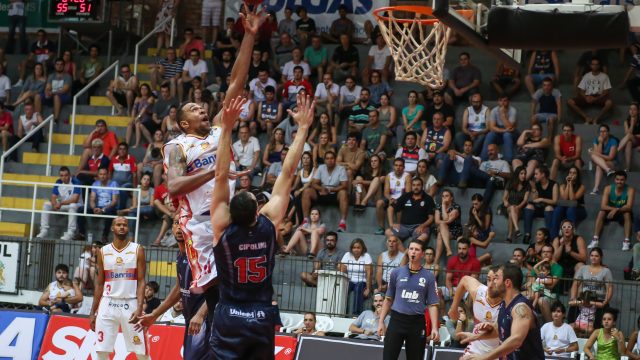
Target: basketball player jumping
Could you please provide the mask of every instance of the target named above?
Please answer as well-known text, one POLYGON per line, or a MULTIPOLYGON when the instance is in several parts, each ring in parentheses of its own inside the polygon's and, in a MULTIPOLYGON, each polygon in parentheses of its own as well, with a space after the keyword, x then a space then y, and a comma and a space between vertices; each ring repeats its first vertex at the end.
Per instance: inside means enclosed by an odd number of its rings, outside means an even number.
POLYGON ((204 294, 192 294, 189 290, 190 284, 192 280, 191 271, 185 250, 184 240, 179 222, 180 214, 176 213, 173 220, 172 231, 178 244, 179 249, 176 261, 177 278, 176 283, 164 301, 150 314, 146 314, 139 318, 136 329, 148 328, 161 316, 181 299, 183 304, 183 313, 187 327, 184 335, 183 344, 183 358, 191 360, 203 360, 210 359, 209 339, 211 330, 211 321, 212 315, 208 311, 207 305, 204 298, 204 294))
POLYGON ((524 278, 518 266, 509 263, 500 266, 495 275, 491 280, 489 287, 489 295, 493 298, 501 297, 505 300, 500 305, 497 323, 483 323, 477 326, 478 331, 473 333, 461 333, 460 336, 462 344, 482 339, 499 338, 501 344, 485 354, 468 354, 463 356, 462 360, 486 360, 499 358, 509 360, 545 360, 545 354, 541 342, 540 328, 530 302, 519 292, 524 278))
POLYGON ((109 360, 109 354, 113 351, 119 327, 121 327, 127 351, 135 353, 138 359, 149 359, 149 344, 146 335, 146 331, 136 330, 131 322, 136 321, 143 311, 146 265, 144 249, 139 245, 128 240, 128 220, 124 217, 118 217, 113 220, 111 229, 114 236, 113 242, 101 248, 97 260, 97 274, 95 282, 94 298, 90 315, 90 327, 97 335, 97 340, 95 348, 99 360, 109 360))
MULTIPOLYGON (((211 195, 214 185, 216 153, 221 132, 219 127, 211 127, 210 120, 205 109, 194 103, 188 103, 180 109, 178 116, 178 125, 184 133, 164 146, 164 160, 168 176, 168 189, 171 197, 182 197, 181 214, 181 224, 187 253, 192 271, 193 280, 191 291, 195 293, 206 292, 206 299, 209 309, 213 309, 217 300, 217 290, 210 285, 217 275, 213 256, 210 214, 211 195)), ((224 103, 224 108, 228 108, 230 100, 240 95, 245 83, 256 34, 260 25, 265 19, 264 9, 258 12, 257 8, 253 11, 247 11, 247 15, 241 14, 245 33, 236 61, 232 69, 230 85, 224 103)), ((235 172, 226 171, 231 175, 231 180, 235 180, 235 172)), ((230 144, 225 150, 231 152, 230 144)))
MULTIPOLYGON (((463 296, 467 291, 471 298, 475 326, 474 333, 478 332, 477 327, 481 324, 495 322, 498 317, 499 307, 503 299, 500 297, 491 297, 488 286, 483 284, 473 277, 469 276, 464 276, 460 281, 455 292, 448 315, 452 321, 457 321, 455 326, 461 326, 462 322, 458 318, 458 308, 463 296)), ((498 338, 488 339, 472 341, 465 349, 465 354, 484 354, 489 352, 500 344, 498 338)), ((487 278, 487 283, 490 284, 498 268, 490 268, 487 278)))
POLYGON ((313 121, 315 104, 307 97, 299 96, 296 114, 289 110, 289 114, 298 125, 298 131, 283 163, 282 170, 275 183, 270 200, 259 210, 255 196, 250 192, 240 192, 229 201, 230 190, 227 181, 231 154, 227 150, 231 145, 231 135, 233 124, 238 117, 244 100, 240 98, 234 99, 223 110, 221 125, 222 131, 217 152, 216 175, 216 185, 213 191, 211 208, 214 251, 218 273, 220 298, 214 313, 211 343, 216 359, 274 359, 275 326, 278 319, 277 307, 271 304, 273 294, 272 273, 275 264, 276 230, 285 215, 290 196, 291 179, 300 160, 308 130, 313 121))

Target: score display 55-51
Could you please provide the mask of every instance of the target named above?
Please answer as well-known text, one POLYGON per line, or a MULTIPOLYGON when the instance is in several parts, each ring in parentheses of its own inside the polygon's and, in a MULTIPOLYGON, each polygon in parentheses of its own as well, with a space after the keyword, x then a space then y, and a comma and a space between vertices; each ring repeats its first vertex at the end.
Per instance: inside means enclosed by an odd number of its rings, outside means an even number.
POLYGON ((103 22, 105 17, 105 7, 107 0, 49 0, 48 21, 53 22, 103 22))

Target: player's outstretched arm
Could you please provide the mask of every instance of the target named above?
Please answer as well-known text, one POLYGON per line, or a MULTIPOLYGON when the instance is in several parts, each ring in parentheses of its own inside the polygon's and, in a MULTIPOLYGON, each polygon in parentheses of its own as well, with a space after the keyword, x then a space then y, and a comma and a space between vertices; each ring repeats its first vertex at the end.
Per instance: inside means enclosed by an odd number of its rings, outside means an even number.
POLYGON ((194 191, 214 178, 214 172, 202 170, 196 173, 186 176, 186 169, 187 167, 185 154, 180 146, 176 144, 171 144, 164 147, 165 161, 167 168, 167 185, 169 194, 174 197, 186 194, 194 191))
POLYGON ((288 205, 292 182, 296 167, 300 160, 303 151, 309 128, 313 122, 315 109, 315 103, 309 95, 303 96, 297 95, 297 111, 287 110, 289 114, 298 126, 298 131, 288 151, 283 163, 281 172, 274 185, 269 202, 261 209, 261 213, 268 217, 274 224, 277 227, 282 220, 285 214, 285 210, 288 205))
POLYGON ((170 292, 162 303, 155 309, 149 314, 144 314, 137 318, 134 328, 136 331, 140 331, 144 329, 148 328, 156 322, 156 320, 179 301, 181 297, 179 284, 176 280, 176 283, 170 292))
POLYGON ((102 249, 100 249, 97 255, 96 268, 96 277, 94 283, 94 294, 92 306, 91 311, 89 315, 90 325, 91 330, 95 332, 95 321, 99 304, 101 300, 103 294, 104 282, 104 266, 103 262, 102 249))
POLYGON ((470 276, 465 275, 460 281, 456 289, 448 314, 449 318, 453 321, 458 321, 458 311, 457 309, 465 293, 468 291, 473 300, 475 300, 476 292, 478 288, 481 284, 478 280, 470 276))
POLYGON ((234 122, 238 119, 242 110, 242 105, 247 101, 239 96, 231 99, 229 103, 224 105, 222 112, 221 123, 222 132, 219 140, 216 154, 215 179, 215 185, 212 196, 212 201, 210 211, 212 224, 214 232, 214 246, 217 241, 217 237, 227 226, 230 222, 230 217, 228 208, 230 192, 228 181, 230 171, 229 169, 231 161, 231 139, 234 122))

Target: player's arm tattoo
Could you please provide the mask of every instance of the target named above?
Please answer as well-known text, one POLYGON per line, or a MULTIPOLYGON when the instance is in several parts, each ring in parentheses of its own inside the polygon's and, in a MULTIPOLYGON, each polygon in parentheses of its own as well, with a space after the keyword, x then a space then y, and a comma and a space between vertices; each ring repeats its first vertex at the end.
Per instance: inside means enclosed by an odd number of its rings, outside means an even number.
POLYGON ((170 148, 168 163, 168 177, 178 176, 182 176, 186 175, 186 163, 183 154, 182 150, 179 145, 175 145, 170 148))
POLYGON ((518 317, 522 319, 527 319, 527 320, 531 318, 531 313, 529 310, 527 305, 523 303, 519 303, 521 304, 516 305, 513 310, 518 317))

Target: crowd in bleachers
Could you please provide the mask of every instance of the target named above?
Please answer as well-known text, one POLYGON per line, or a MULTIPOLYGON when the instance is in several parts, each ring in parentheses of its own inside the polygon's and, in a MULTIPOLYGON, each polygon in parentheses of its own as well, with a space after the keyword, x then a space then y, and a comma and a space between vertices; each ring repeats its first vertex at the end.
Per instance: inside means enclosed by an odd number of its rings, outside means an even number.
MULTIPOLYGON (((583 139, 562 109, 565 98, 558 88, 560 66, 557 52, 542 50, 532 52, 524 70, 524 84, 531 97, 531 113, 520 114, 509 100, 520 91, 521 71, 499 63, 495 75, 487 80, 466 52, 459 53, 459 65, 450 67, 445 88, 402 94, 394 93, 392 56, 378 29, 367 25, 367 39, 352 38, 354 26, 343 7, 330 33, 318 33, 303 7, 285 11, 285 17, 279 21, 270 13, 253 52, 244 95, 248 100, 237 123, 233 148, 236 169, 248 171, 237 182, 236 191, 252 191, 265 202, 297 129, 285 110, 295 107, 295 96, 306 93, 316 98, 316 124, 310 133, 294 183, 292 202, 278 236, 281 257, 300 255, 317 260, 316 270, 325 259, 340 264, 337 269, 348 273, 353 301, 348 311, 356 315, 363 310, 365 299, 385 289, 389 268, 400 264, 405 241, 411 237, 431 242, 424 265, 437 272, 446 263, 445 282, 440 292, 443 304, 451 297, 462 274, 478 275, 483 265, 491 264, 491 241, 522 242, 530 247, 515 249, 513 259, 530 279, 526 289, 546 321, 552 321, 558 295, 564 291, 557 278, 575 277, 569 292, 573 329, 586 335, 601 325, 601 318, 611 299, 613 275, 603 263, 602 241, 618 242, 623 251, 633 250, 632 279, 640 281, 640 224, 633 212, 635 189, 627 181, 640 140, 640 122, 637 103, 613 98, 605 54, 587 51, 575 71, 575 95, 565 101, 569 108, 586 123, 598 124, 591 138, 583 139), (369 254, 364 240, 354 239, 346 253, 336 250, 337 233, 348 232, 348 216, 375 207, 378 235, 386 235, 388 250, 382 254, 369 254), (614 105, 627 102, 629 110, 624 123, 625 136, 619 139, 610 134, 607 115, 614 105), (468 209, 458 205, 453 188, 479 188, 468 209), (595 231, 588 240, 575 232, 590 211, 595 219, 595 231), (492 213, 508 218, 507 239, 496 239, 492 213), (318 205, 339 209, 338 223, 324 223, 318 205), (601 238, 604 225, 624 227, 623 239, 601 238), (586 191, 601 198, 600 209, 585 208, 586 191), (481 82, 490 81, 495 93, 480 93, 481 82), (394 107, 393 96, 407 97, 406 107, 394 107), (582 179, 593 171, 593 189, 586 189, 582 179), (356 43, 369 48, 366 58, 360 57, 356 43), (544 228, 533 229, 534 218, 544 218, 544 228), (499 99, 494 109, 483 102, 486 97, 499 99), (588 148, 588 158, 582 157, 582 148, 588 148), (480 256, 478 248, 489 250, 480 256)), ((83 212, 83 201, 89 201, 88 211, 97 214, 139 215, 141 220, 156 220, 161 227, 152 246, 174 246, 169 229, 177 206, 168 196, 161 152, 164 143, 180 134, 178 115, 180 103, 195 102, 207 109, 212 122, 225 96, 243 30, 237 19, 228 18, 210 42, 187 27, 177 48, 158 49, 157 61, 149 65, 151 82, 140 81, 128 64, 120 65, 118 77, 104 89, 94 85, 88 95, 106 95, 119 115, 130 117, 125 137, 119 139, 105 120, 98 120, 82 144, 83 152, 75 173, 65 166, 44 210, 83 212), (92 193, 85 200, 74 184, 92 185, 92 193), (141 188, 140 202, 129 192, 112 188, 141 188), (136 159, 128 150, 145 147, 143 159, 136 159)), ((8 63, 0 52, 0 130, 4 151, 43 121, 43 114, 53 113, 55 122, 62 122, 62 107, 69 104, 74 94, 100 74, 103 68, 97 46, 92 46, 87 58, 76 64, 70 50, 57 55, 57 47, 42 29, 21 65, 18 79, 9 79, 2 74, 8 63), (18 121, 14 132, 13 114, 18 121)), ((633 100, 639 100, 637 87, 640 65, 636 44, 631 47, 632 57, 626 83, 633 100)), ((68 229, 59 239, 85 239, 84 217, 69 216, 68 229)), ((43 216, 38 237, 49 237, 49 216, 43 216)), ((32 148, 38 152, 44 136, 40 133, 31 135, 32 148)), ((302 273, 303 282, 313 287, 317 281, 315 273, 302 273)), ((109 227, 106 219, 102 241, 106 241, 109 227)))

